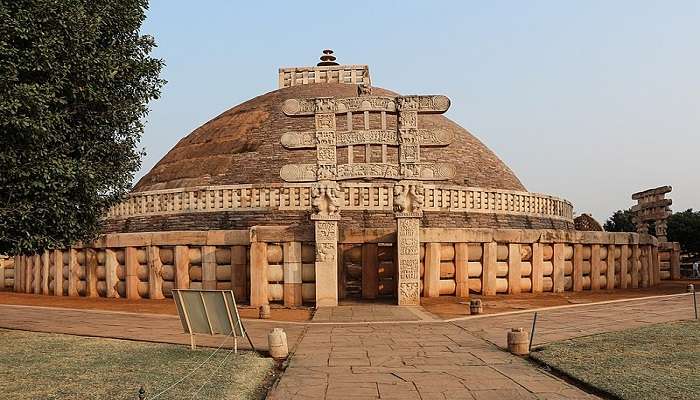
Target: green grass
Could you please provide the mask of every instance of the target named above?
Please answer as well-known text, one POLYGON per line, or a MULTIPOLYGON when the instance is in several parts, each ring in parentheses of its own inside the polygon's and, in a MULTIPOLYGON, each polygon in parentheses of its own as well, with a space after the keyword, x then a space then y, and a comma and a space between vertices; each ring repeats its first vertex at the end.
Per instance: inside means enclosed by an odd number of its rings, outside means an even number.
MULTIPOLYGON (((17 399, 136 399, 139 387, 144 384, 147 392, 147 399, 174 383, 202 362, 212 353, 213 349, 200 349, 192 351, 187 347, 181 346, 19 331, 0 329, 0 398, 17 399)), ((274 366, 274 362, 253 352, 240 352, 227 357, 228 349, 221 349, 209 362, 180 384, 158 399, 192 398, 193 394, 208 380, 196 399, 259 399, 265 396, 265 385, 269 382, 274 366)))
POLYGON ((695 321, 653 325, 640 328, 602 334, 549 344, 531 353, 531 357, 587 384, 622 399, 700 399, 700 323, 695 321))

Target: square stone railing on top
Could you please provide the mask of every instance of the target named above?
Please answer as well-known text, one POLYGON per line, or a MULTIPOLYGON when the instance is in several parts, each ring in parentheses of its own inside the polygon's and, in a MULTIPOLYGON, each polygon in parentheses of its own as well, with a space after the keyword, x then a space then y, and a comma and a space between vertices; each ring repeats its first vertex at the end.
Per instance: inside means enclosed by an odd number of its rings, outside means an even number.
MULTIPOLYGON (((311 210, 311 184, 285 184, 213 186, 143 192, 137 192, 130 195, 126 201, 110 210, 107 215, 108 218, 123 218, 138 216, 201 212, 279 210, 293 210, 304 211, 311 210)), ((424 184, 425 196, 424 211, 462 212, 479 213, 512 214, 573 221, 573 207, 568 201, 551 196, 536 193, 477 188, 438 184, 424 184)), ((394 192, 392 184, 364 183, 354 183, 346 182, 341 184, 343 202, 341 209, 354 210, 393 211, 394 192)))

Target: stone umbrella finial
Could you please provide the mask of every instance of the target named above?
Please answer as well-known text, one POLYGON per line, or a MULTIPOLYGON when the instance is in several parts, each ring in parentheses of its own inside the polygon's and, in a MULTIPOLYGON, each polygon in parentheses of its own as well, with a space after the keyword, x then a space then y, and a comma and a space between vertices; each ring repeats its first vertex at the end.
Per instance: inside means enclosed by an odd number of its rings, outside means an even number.
POLYGON ((335 63, 336 58, 333 54, 333 50, 327 49, 325 49, 320 57, 321 62, 318 63, 317 66, 335 66, 339 65, 336 61, 335 63))

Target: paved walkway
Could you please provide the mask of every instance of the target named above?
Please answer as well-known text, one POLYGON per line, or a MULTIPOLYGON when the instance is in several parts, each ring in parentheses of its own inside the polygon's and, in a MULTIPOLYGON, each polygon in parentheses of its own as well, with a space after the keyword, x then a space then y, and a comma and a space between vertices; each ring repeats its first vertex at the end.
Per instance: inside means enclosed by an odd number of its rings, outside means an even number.
MULTIPOLYGON (((500 399, 572 399, 595 398, 519 358, 500 350, 497 346, 505 346, 506 330, 512 327, 531 327, 532 312, 498 316, 475 317, 444 322, 417 317, 415 321, 400 323, 290 323, 246 320, 245 324, 257 348, 267 350, 266 335, 271 327, 282 327, 287 332, 290 348, 294 353, 287 369, 269 397, 273 399, 500 399)), ((8 305, 0 305, 0 327, 5 328, 172 343, 189 344, 189 339, 176 316, 8 305)), ((655 323, 693 318, 692 296, 677 296, 551 309, 539 312, 535 344, 655 323)), ((197 343, 210 346, 220 344, 222 339, 200 338, 197 343)), ((365 314, 359 307, 357 317, 365 314)), ((240 347, 249 347, 244 340, 240 347)))

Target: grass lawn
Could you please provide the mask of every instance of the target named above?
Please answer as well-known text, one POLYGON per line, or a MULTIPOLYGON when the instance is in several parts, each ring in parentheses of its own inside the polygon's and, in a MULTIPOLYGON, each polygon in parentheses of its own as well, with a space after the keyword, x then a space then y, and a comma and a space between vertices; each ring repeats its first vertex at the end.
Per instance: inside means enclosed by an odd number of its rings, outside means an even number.
POLYGON ((695 321, 653 325, 640 328, 602 334, 549 344, 531 353, 532 357, 560 371, 616 397, 626 399, 700 399, 700 323, 695 321))
MULTIPOLYGON (((18 399, 136 399, 139 387, 144 384, 148 399, 178 380, 206 359, 215 349, 200 349, 192 351, 187 347, 181 346, 19 331, 0 329, 0 398, 18 399)), ((274 366, 274 362, 253 352, 229 353, 228 349, 221 349, 202 367, 174 388, 157 399, 193 398, 193 394, 204 384, 196 399, 259 399, 264 397, 274 366)))

